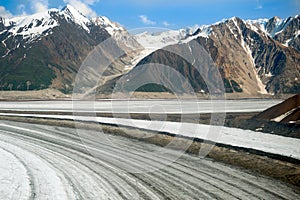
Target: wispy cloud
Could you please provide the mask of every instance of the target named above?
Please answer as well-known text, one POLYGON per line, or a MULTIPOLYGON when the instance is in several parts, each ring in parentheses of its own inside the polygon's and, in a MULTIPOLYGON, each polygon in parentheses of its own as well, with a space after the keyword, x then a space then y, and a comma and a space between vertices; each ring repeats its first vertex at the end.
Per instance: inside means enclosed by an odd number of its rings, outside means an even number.
POLYGON ((31 0, 31 9, 34 13, 43 12, 47 10, 48 8, 48 4, 49 6, 48 0, 31 0))
POLYGON ((256 10, 260 10, 264 8, 262 5, 259 5, 255 7, 256 10))
POLYGON ((73 6, 74 8, 78 10, 84 15, 88 17, 96 17, 97 15, 95 11, 90 8, 90 5, 92 5, 100 0, 81 0, 83 1, 77 0, 64 0, 64 2, 69 4, 73 6))
POLYGON ((256 8, 254 9, 258 10, 263 9, 263 6, 260 2, 260 0, 256 0, 257 4, 256 8))
POLYGON ((146 25, 155 25, 156 23, 156 22, 149 19, 148 18, 146 15, 140 15, 139 17, 142 22, 146 25))
POLYGON ((162 24, 167 27, 171 25, 171 24, 166 21, 163 21, 162 24))
MULTIPOLYGON (((201 2, 203 0, 150 0, 126 0, 126 3, 138 5, 143 6, 155 6, 170 5, 178 5, 193 4, 201 2)), ((210 1, 215 1, 216 3, 224 1, 225 0, 212 0, 210 1)), ((121 1, 123 0, 118 0, 121 1)), ((203 2, 205 2, 204 0, 203 2)))
POLYGON ((7 9, 6 11, 6 8, 2 6, 0 6, 0 15, 1 17, 10 18, 13 16, 7 9))
POLYGON ((89 5, 92 5, 100 1, 98 0, 83 0, 83 2, 89 5))
POLYGON ((26 15, 27 14, 25 10, 25 8, 26 8, 24 4, 19 4, 17 7, 17 11, 19 15, 26 15))
POLYGON ((300 1, 298 0, 294 0, 294 2, 296 10, 298 10, 299 12, 300 6, 300 1))
POLYGON ((259 5, 254 9, 258 10, 263 9, 263 6, 261 5, 259 5))

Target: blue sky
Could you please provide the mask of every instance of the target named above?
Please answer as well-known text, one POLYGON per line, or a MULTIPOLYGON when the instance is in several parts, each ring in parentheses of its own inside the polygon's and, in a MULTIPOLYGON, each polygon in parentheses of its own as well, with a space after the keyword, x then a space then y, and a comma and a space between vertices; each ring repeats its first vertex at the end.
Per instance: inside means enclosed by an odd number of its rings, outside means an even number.
POLYGON ((278 16, 284 18, 300 14, 300 0, 8 0, 1 0, 0 9, 0 15, 9 17, 19 15, 31 14, 42 11, 49 8, 61 8, 68 3, 72 5, 86 15, 90 17, 104 15, 114 21, 117 21, 128 29, 148 27, 164 27, 172 29, 176 29, 197 24, 210 24, 221 20, 225 18, 229 18, 235 16, 246 19, 269 18, 273 16, 278 16))

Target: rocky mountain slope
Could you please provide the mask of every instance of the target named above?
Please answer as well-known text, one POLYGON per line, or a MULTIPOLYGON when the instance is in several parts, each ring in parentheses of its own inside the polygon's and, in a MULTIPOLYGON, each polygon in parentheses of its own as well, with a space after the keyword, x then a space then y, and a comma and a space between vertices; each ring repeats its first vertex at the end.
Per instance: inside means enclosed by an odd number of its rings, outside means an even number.
MULTIPOLYGON (((265 94, 300 93, 300 60, 299 43, 300 17, 296 16, 283 20, 276 17, 269 19, 244 21, 236 17, 222 21, 212 25, 199 27, 194 33, 185 32, 185 34, 169 34, 169 37, 162 33, 159 41, 157 36, 148 36, 158 42, 158 46, 162 46, 166 40, 174 44, 174 38, 180 38, 180 43, 184 44, 193 52, 193 45, 191 45, 191 40, 196 41, 207 50, 219 71, 224 81, 225 89, 226 93, 265 94)), ((192 63, 188 63, 183 59, 178 59, 178 55, 170 55, 168 51, 157 50, 141 61, 136 68, 151 63, 158 63, 172 67, 177 70, 181 71, 184 76, 192 68, 192 63)), ((187 77, 194 87, 195 91, 203 91, 208 92, 204 82, 199 78, 199 74, 195 73, 190 73, 187 77)), ((143 42, 147 45, 149 42, 144 35, 139 35, 137 40, 143 42)), ((181 44, 177 44, 172 47, 176 48, 181 44)), ((134 70, 130 73, 133 73, 138 70, 134 70)), ((131 77, 136 75, 130 74, 131 77)))
POLYGON ((241 128, 243 129, 280 135, 287 137, 300 138, 300 94, 291 97, 286 100, 263 111, 249 116, 239 116, 231 114, 227 115, 226 126, 233 127, 241 128))
MULTIPOLYGON (((88 19, 70 5, 68 5, 61 10, 53 9, 46 12, 22 17, 16 17, 12 19, 8 19, 0 18, 0 90, 36 90, 47 88, 55 88, 67 93, 72 91, 75 77, 83 61, 86 57, 98 44, 111 37, 113 38, 111 46, 116 49, 124 52, 123 58, 113 64, 106 74, 110 75, 123 73, 124 63, 129 64, 133 56, 130 52, 134 49, 142 48, 135 40, 124 28, 105 17, 99 17, 92 19, 88 19)), ((106 57, 110 60, 110 54, 106 57)), ((89 78, 93 77, 92 72, 89 78)))
POLYGON ((298 94, 288 99, 281 103, 270 108, 259 114, 254 118, 258 119, 268 120, 270 121, 288 123, 296 123, 300 124, 300 94, 298 94))

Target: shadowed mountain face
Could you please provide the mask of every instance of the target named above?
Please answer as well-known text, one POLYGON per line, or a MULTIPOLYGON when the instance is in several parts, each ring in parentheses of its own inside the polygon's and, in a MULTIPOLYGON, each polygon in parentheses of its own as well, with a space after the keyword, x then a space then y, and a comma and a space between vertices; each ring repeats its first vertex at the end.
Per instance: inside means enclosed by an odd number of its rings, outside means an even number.
POLYGON ((299 123, 300 119, 300 94, 298 94, 288 99, 283 102, 268 109, 257 115, 256 118, 259 119, 270 120, 278 122, 293 123, 299 123))
MULTIPOLYGON (((300 34, 299 30, 300 24, 300 16, 295 16, 297 17, 290 17, 281 23, 281 25, 279 22, 279 32, 277 29, 277 34, 274 35, 274 39, 282 44, 286 45, 284 46, 289 46, 295 48, 299 53, 300 49, 300 39, 299 34, 300 34)), ((271 19, 269 23, 271 26, 275 26, 272 30, 276 29, 276 24, 281 20, 277 17, 275 17, 271 19)))

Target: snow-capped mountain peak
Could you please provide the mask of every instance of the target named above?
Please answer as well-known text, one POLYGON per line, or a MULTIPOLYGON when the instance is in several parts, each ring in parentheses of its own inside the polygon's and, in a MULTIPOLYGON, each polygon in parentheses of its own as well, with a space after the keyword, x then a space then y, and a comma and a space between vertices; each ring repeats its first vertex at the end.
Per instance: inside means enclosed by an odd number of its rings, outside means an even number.
POLYGON ((183 29, 175 30, 170 30, 163 32, 152 34, 154 33, 142 33, 136 35, 138 41, 145 47, 150 47, 153 49, 158 49, 168 45, 179 43, 185 43, 190 41, 199 37, 205 38, 209 38, 213 31, 214 27, 224 24, 235 34, 237 29, 239 32, 242 27, 239 27, 241 23, 250 29, 258 33, 258 34, 262 34, 266 37, 274 38, 279 36, 283 32, 291 25, 290 29, 295 29, 291 36, 289 34, 280 41, 283 45, 288 46, 291 41, 299 36, 299 22, 300 20, 298 15, 294 16, 296 17, 291 17, 284 20, 276 16, 270 19, 244 20, 237 17, 233 17, 228 19, 224 19, 211 25, 203 25, 201 26, 197 25, 183 29), (236 30, 235 31, 231 30, 232 29, 236 30))
POLYGON ((7 27, 12 25, 12 21, 10 19, 6 18, 0 16, 0 24, 3 24, 4 27, 7 27))
POLYGON ((26 38, 30 36, 31 38, 35 38, 42 35, 44 33, 48 31, 46 30, 52 29, 57 26, 59 26, 58 20, 53 17, 53 14, 58 14, 56 15, 63 16, 68 21, 72 21, 80 26, 87 31, 89 31, 87 26, 90 22, 89 20, 73 7, 70 5, 66 5, 62 10, 54 9, 50 9, 47 11, 34 14, 31 15, 15 17, 10 19, 2 19, 2 23, 13 36, 21 35, 26 38))
POLYGON ((64 16, 68 22, 70 20, 74 22, 80 26, 84 29, 89 32, 90 31, 87 25, 90 23, 90 20, 77 10, 72 6, 68 4, 68 5, 63 8, 60 12, 60 15, 64 16))
POLYGON ((10 37, 22 36, 27 42, 31 42, 36 40, 41 37, 46 36, 52 33, 52 29, 60 25, 64 22, 61 20, 65 20, 69 23, 74 23, 78 25, 78 28, 81 28, 89 33, 91 26, 99 26, 104 29, 112 36, 116 35, 120 32, 127 32, 124 28, 118 24, 109 20, 108 18, 103 16, 91 19, 88 18, 81 13, 72 6, 68 4, 62 10, 56 9, 51 9, 47 11, 30 15, 24 16, 20 16, 14 17, 10 19, 0 17, 0 34, 8 34, 8 37, 6 37, 6 40, 10 37))
MULTIPOLYGON (((51 29, 59 25, 59 24, 51 15, 52 12, 58 12, 57 8, 48 10, 49 11, 33 14, 34 15, 16 17, 9 19, 4 19, 0 20, 0 26, 2 23, 2 29, 0 34, 6 34, 10 35, 4 40, 6 40, 11 37, 17 37, 21 36, 24 39, 30 42, 34 40, 43 35, 47 35, 51 33, 51 29)), ((6 41, 2 41, 3 44, 6 41)))
POLYGON ((273 37, 279 32, 283 30, 283 26, 284 22, 283 20, 276 16, 270 19, 253 20, 248 21, 248 23, 252 23, 254 25, 260 26, 257 28, 259 28, 264 32, 270 36, 273 37))
POLYGON ((290 17, 286 19, 282 19, 277 16, 274 17, 270 19, 269 19, 248 20, 244 21, 248 24, 253 25, 257 28, 264 32, 268 35, 273 38, 277 35, 279 34, 286 29, 286 28, 293 20, 298 18, 298 15, 294 16, 296 17, 290 17))
POLYGON ((96 25, 100 26, 106 29, 106 32, 107 30, 109 34, 113 36, 116 32, 119 32, 126 31, 125 28, 124 28, 117 23, 110 21, 107 17, 103 16, 99 16, 101 17, 92 18, 91 21, 93 23, 96 25))
POLYGON ((100 16, 95 18, 89 19, 73 7, 69 4, 63 8, 59 14, 65 16, 66 20, 70 20, 74 22, 80 26, 85 30, 88 32, 90 32, 89 27, 89 25, 93 24, 97 26, 99 26, 103 28, 112 36, 113 36, 118 32, 126 31, 125 28, 124 28, 117 23, 115 22, 113 22, 106 17, 104 16, 100 16))
MULTIPOLYGON (((82 37, 89 37, 98 42, 103 38, 107 38, 109 35, 117 42, 118 46, 126 52, 130 52, 134 49, 140 49, 142 48, 134 38, 121 26, 117 23, 111 21, 106 17, 100 17, 89 19, 77 10, 72 5, 68 5, 61 9, 51 9, 47 11, 25 16, 14 17, 10 19, 2 18, 0 16, 0 52, 4 53, 0 56, 4 58, 10 55, 19 48, 24 49, 32 48, 32 44, 35 43, 39 44, 39 41, 47 42, 51 38, 45 38, 51 35, 59 36, 56 40, 61 40, 60 36, 67 32, 71 30, 75 37, 80 36, 78 40, 82 39, 82 37)), ((24 58, 27 56, 24 53, 24 58)))

